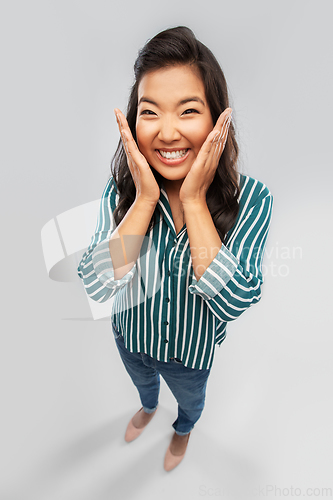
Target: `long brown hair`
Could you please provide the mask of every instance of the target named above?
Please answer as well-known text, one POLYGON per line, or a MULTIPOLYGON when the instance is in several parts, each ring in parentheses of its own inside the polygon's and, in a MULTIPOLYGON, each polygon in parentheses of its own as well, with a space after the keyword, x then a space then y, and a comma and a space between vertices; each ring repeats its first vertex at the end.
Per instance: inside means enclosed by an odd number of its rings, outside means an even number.
MULTIPOLYGON (((146 43, 139 53, 134 65, 135 80, 132 87, 127 108, 127 120, 134 139, 136 140, 136 122, 138 102, 138 87, 141 80, 147 72, 173 65, 195 65, 199 71, 205 88, 206 97, 214 124, 215 124, 219 116, 229 105, 227 85, 223 72, 217 60, 210 50, 196 38, 192 30, 184 26, 180 26, 162 31, 146 43)), ((206 193, 206 201, 214 223, 222 242, 228 232, 235 223, 239 210, 238 199, 240 193, 238 184, 236 167, 239 150, 235 137, 235 130, 232 120, 229 127, 228 137, 213 180, 206 193)), ((111 173, 116 184, 119 195, 119 202, 113 214, 117 226, 118 226, 135 200, 136 194, 136 188, 129 168, 121 139, 111 162, 111 173)), ((161 186, 162 176, 153 168, 151 168, 157 182, 161 186)), ((155 217, 156 209, 148 226, 147 233, 151 230, 157 220, 155 217)))

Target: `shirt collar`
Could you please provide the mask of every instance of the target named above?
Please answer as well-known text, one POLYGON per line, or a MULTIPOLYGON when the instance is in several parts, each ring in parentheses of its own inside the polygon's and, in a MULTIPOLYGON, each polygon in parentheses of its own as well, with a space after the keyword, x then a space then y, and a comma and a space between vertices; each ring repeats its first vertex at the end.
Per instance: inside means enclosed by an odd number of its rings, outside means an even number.
POLYGON ((175 237, 177 236, 175 228, 173 221, 172 213, 167 193, 164 186, 163 181, 161 181, 160 190, 160 197, 157 205, 160 212, 163 216, 163 218, 168 226, 175 237))

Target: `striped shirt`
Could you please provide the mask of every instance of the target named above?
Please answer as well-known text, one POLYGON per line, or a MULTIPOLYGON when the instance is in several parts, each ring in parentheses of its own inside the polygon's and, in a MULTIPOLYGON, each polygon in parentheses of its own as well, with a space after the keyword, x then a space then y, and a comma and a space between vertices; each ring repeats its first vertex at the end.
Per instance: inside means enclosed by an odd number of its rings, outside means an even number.
POLYGON ((116 185, 111 175, 102 195, 95 233, 77 268, 78 273, 90 298, 100 303, 112 298, 111 322, 124 338, 125 347, 132 352, 142 352, 160 361, 169 362, 171 358, 179 358, 186 367, 198 369, 211 368, 216 344, 220 346, 226 335, 227 322, 234 320, 261 298, 261 286, 263 282, 262 261, 271 217, 273 197, 267 187, 259 181, 246 175, 239 174, 240 197, 238 217, 217 254, 198 281, 194 274, 191 259, 190 244, 185 224, 177 235, 171 209, 163 183, 160 189, 160 198, 155 208, 155 225, 144 237, 139 256, 132 268, 120 280, 114 280, 114 272, 109 249, 109 240, 116 227, 113 214, 119 200, 116 185))

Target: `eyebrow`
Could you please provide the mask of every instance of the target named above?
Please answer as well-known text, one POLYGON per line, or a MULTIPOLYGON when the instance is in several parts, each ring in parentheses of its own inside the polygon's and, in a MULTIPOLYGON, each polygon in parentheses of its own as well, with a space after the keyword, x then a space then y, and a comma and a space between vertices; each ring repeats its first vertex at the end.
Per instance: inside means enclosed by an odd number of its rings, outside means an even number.
MULTIPOLYGON (((200 98, 195 96, 193 96, 184 99, 178 102, 177 107, 187 103, 190 102, 194 102, 192 101, 198 102, 205 106, 205 105, 204 101, 200 98)), ((144 102, 149 103, 158 107, 158 104, 154 101, 150 99, 145 97, 141 97, 138 103, 139 106, 142 102, 144 102)))

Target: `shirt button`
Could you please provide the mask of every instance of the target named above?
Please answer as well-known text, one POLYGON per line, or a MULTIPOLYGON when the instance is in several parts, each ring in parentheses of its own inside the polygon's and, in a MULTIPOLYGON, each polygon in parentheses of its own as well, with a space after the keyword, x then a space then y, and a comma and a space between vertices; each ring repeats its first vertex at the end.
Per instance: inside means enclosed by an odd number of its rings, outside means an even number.
POLYGON ((171 274, 171 272, 169 271, 167 273, 169 277, 171 274))
POLYGON ((170 323, 168 321, 164 321, 164 324, 167 325, 170 323))
POLYGON ((165 301, 168 302, 171 300, 167 297, 166 299, 165 297, 165 301))
POLYGON ((168 340, 166 339, 164 339, 164 343, 168 343, 168 340))

